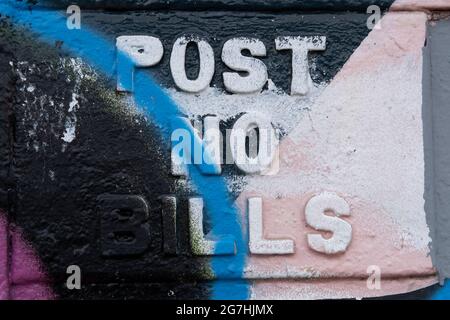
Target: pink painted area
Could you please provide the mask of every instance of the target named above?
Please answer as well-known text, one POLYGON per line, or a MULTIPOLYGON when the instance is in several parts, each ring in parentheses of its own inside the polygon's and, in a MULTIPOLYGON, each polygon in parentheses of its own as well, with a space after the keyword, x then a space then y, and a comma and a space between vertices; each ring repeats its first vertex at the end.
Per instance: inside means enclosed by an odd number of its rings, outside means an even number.
POLYGON ((424 277, 426 278, 409 279, 405 278, 393 279, 381 279, 381 290, 371 289, 373 290, 367 290, 366 280, 362 279, 339 279, 331 281, 329 280, 317 280, 295 281, 289 280, 279 281, 267 280, 255 282, 252 286, 251 299, 258 299, 262 300, 273 299, 273 297, 284 300, 313 299, 331 299, 338 296, 342 298, 352 298, 375 297, 380 296, 380 290, 385 294, 402 294, 406 293, 430 286, 435 283, 435 277, 424 277))
POLYGON ((12 300, 51 300, 55 298, 48 285, 45 281, 44 283, 37 283, 21 284, 13 285, 11 288, 11 293, 10 295, 12 300))
MULTIPOLYGON (((381 66, 395 66, 396 63, 404 62, 409 57, 414 58, 413 62, 421 65, 422 57, 421 51, 425 42, 427 15, 421 12, 392 12, 384 16, 380 21, 377 29, 372 30, 368 37, 363 41, 355 52, 337 75, 331 85, 338 82, 344 81, 346 77, 351 77, 360 72, 366 73, 379 71, 381 66)), ((419 72, 417 68, 413 72, 419 72)), ((373 76, 378 76, 374 73, 373 76)))
POLYGON ((254 279, 253 292, 255 297, 283 298, 283 288, 305 292, 304 297, 321 298, 359 297, 403 293, 437 282, 428 247, 430 239, 424 211, 424 167, 422 121, 422 49, 425 41, 427 14, 420 12, 389 12, 380 22, 381 29, 374 29, 363 42, 293 130, 280 144, 280 172, 273 176, 253 176, 248 178, 246 186, 237 203, 243 213, 243 228, 247 230, 247 198, 254 196, 263 198, 263 215, 264 235, 266 239, 291 239, 295 241, 295 253, 291 255, 250 255, 244 273, 247 278, 254 279), (352 225, 353 232, 352 241, 344 254, 326 255, 309 249, 306 237, 308 233, 319 233, 306 225, 304 214, 305 205, 312 196, 325 191, 334 192, 348 202, 352 216, 343 218, 352 225), (368 276, 367 267, 377 265, 386 279, 390 279, 381 290, 370 291, 364 283, 368 276), (280 291, 268 288, 276 288, 279 283, 280 291))
POLYGON ((0 211, 0 299, 41 300, 55 298, 49 285, 48 278, 43 270, 42 265, 39 260, 33 249, 25 240, 20 229, 12 224, 8 224, 6 214, 0 211))
MULTIPOLYGON (((427 250, 419 250, 409 247, 398 238, 397 229, 379 206, 365 202, 360 199, 341 195, 351 206, 351 216, 344 219, 353 225, 352 241, 345 254, 329 255, 316 252, 309 248, 305 235, 321 233, 306 225, 304 210, 306 204, 313 194, 306 194, 295 197, 277 197, 266 193, 263 197, 263 210, 264 234, 266 239, 291 239, 295 241, 297 251, 292 255, 252 255, 246 270, 248 277, 274 276, 278 277, 284 272, 288 278, 312 278, 316 277, 325 278, 362 278, 367 277, 367 267, 371 265, 379 266, 384 277, 413 277, 433 276, 435 273, 430 260, 427 256, 427 250)), ((245 195, 238 204, 241 208, 245 206, 243 198, 262 195, 254 193, 245 195)))
POLYGON ((422 11, 445 10, 450 10, 450 0, 396 0, 393 4, 390 9, 394 11, 394 10, 399 11, 405 10, 412 11, 422 11))
POLYGON ((15 225, 10 228, 11 232, 12 252, 10 274, 11 282, 14 284, 41 283, 46 281, 46 276, 41 264, 32 247, 23 240, 21 233, 15 225))
POLYGON ((9 279, 8 272, 9 274, 8 261, 8 222, 6 217, 0 210, 0 300, 4 300, 9 299, 9 279))

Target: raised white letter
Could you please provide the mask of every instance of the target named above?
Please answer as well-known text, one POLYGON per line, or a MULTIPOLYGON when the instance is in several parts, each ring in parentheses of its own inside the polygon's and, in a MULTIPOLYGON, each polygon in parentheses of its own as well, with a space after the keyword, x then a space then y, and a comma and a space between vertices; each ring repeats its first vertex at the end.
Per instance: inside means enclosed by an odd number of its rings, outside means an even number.
POLYGON ((117 91, 124 91, 133 92, 133 81, 134 67, 148 67, 156 65, 161 61, 163 54, 163 47, 161 41, 157 38, 149 36, 119 36, 116 41, 116 46, 118 50, 117 65, 117 91))
POLYGON ((261 60, 255 58, 243 56, 242 54, 242 50, 249 50, 252 56, 266 56, 266 47, 259 39, 243 38, 229 39, 223 46, 222 55, 223 62, 230 68, 237 71, 246 72, 247 76, 242 76, 236 72, 223 72, 223 78, 225 87, 229 92, 236 93, 249 93, 261 91, 268 79, 267 68, 261 60))
POLYGON ((288 239, 284 240, 267 240, 263 238, 262 205, 262 199, 257 197, 248 199, 249 230, 249 245, 250 253, 255 254, 290 254, 294 253, 294 242, 288 239))
POLYGON ((275 132, 269 119, 261 114, 253 113, 247 113, 240 117, 235 123, 230 135, 230 147, 236 166, 244 172, 254 174, 273 174, 276 169, 274 166, 276 163, 278 152, 278 141, 275 132), (255 134, 251 135, 249 144, 251 149, 259 149, 256 156, 247 154, 246 145, 247 135, 258 128, 259 137, 255 134), (251 148, 252 146, 256 146, 255 148, 251 148), (256 139, 259 141, 254 141, 256 139))
POLYGON ((286 37, 279 37, 275 39, 276 49, 279 50, 292 50, 292 72, 291 95, 306 95, 312 85, 312 80, 310 76, 308 61, 308 51, 318 51, 325 50, 326 46, 326 37, 322 36, 308 37, 298 37, 288 36, 286 37))
POLYGON ((206 41, 201 39, 198 37, 188 37, 184 36, 177 39, 174 44, 171 55, 170 62, 171 73, 177 87, 186 92, 197 93, 209 87, 211 81, 214 74, 215 63, 214 58, 214 53, 212 48, 206 41), (191 42, 196 42, 199 54, 199 62, 200 66, 197 79, 193 80, 188 79, 185 68, 185 57, 187 45, 191 42))
POLYGON ((306 222, 312 227, 317 230, 333 232, 333 236, 326 240, 321 234, 308 234, 307 237, 308 243, 311 248, 316 251, 328 254, 333 254, 343 252, 346 250, 351 241, 352 235, 352 228, 350 224, 338 217, 341 216, 350 216, 350 208, 348 204, 344 199, 333 193, 328 192, 324 192, 308 200, 305 210, 306 222), (337 217, 329 216, 325 214, 328 211, 333 212, 337 217))

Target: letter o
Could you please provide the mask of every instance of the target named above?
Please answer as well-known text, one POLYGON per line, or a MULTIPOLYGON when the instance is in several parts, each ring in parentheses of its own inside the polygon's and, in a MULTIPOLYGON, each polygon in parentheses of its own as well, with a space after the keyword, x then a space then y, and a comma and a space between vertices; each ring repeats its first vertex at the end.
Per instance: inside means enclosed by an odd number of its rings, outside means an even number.
POLYGON ((174 44, 173 47, 170 60, 170 66, 173 79, 178 88, 186 92, 197 93, 209 87, 211 81, 214 74, 215 63, 213 50, 209 43, 198 37, 190 37, 184 36, 177 39, 174 44), (185 65, 185 58, 187 45, 191 42, 196 42, 199 54, 199 63, 200 65, 198 77, 194 80, 189 79, 186 74, 185 65))
POLYGON ((230 135, 230 148, 235 163, 238 168, 247 173, 254 174, 262 173, 265 170, 269 169, 274 160, 278 150, 278 140, 269 118, 261 114, 255 113, 247 113, 240 117, 235 123, 230 135), (246 148, 246 138, 249 131, 258 128, 259 132, 259 137, 258 141, 259 149, 256 157, 252 158, 247 155, 246 148))

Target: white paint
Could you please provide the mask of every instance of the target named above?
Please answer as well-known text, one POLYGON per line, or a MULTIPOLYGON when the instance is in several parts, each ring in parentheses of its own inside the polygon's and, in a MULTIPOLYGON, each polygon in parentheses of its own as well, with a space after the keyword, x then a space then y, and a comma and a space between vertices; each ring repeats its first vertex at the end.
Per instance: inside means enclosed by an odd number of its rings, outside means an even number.
POLYGON ((275 39, 276 49, 279 50, 292 50, 292 72, 291 95, 306 95, 313 85, 309 70, 308 57, 308 51, 322 51, 326 49, 326 37, 324 36, 305 37, 295 36, 288 36, 284 37, 279 37, 275 39))
POLYGON ((283 254, 290 254, 294 253, 294 243, 291 239, 275 240, 270 240, 264 239, 263 234, 262 199, 257 197, 248 198, 249 235, 249 249, 251 254, 269 255, 274 254, 278 255, 283 254))
MULTIPOLYGON (((246 176, 243 183, 247 192, 263 194, 278 194, 284 197, 289 197, 321 190, 335 190, 342 194, 351 196, 355 201, 364 201, 385 214, 384 223, 390 224, 398 228, 398 232, 386 234, 393 245, 399 248, 423 249, 427 251, 430 240, 424 209, 424 165, 422 119, 422 65, 421 52, 406 54, 397 52, 392 56, 383 56, 384 51, 383 43, 394 40, 382 40, 369 38, 362 44, 373 48, 363 48, 367 52, 372 52, 369 58, 358 58, 358 51, 354 54, 356 62, 347 62, 349 70, 337 75, 333 81, 314 101, 297 120, 297 128, 293 126, 288 138, 295 145, 303 146, 299 151, 305 164, 301 166, 297 165, 297 158, 286 150, 280 154, 282 165, 279 173, 269 179, 265 176, 246 176), (298 169, 282 170, 296 165, 298 169)), ((363 212, 368 221, 377 221, 373 212, 363 212)), ((387 39, 392 35, 385 35, 387 39)))
MULTIPOLYGON (((186 166, 191 163, 191 135, 189 131, 182 128, 172 128, 173 130, 171 136, 171 171, 172 175, 177 176, 183 177, 187 176, 188 171, 186 166)), ((190 126, 189 120, 185 118, 178 118, 184 122, 186 126, 190 126)))
POLYGON ((249 50, 252 56, 257 56, 261 57, 266 56, 266 48, 263 42, 257 39, 241 37, 242 38, 234 38, 225 42, 222 52, 222 60, 230 69, 248 73, 244 76, 242 76, 236 72, 224 72, 223 77, 225 88, 232 93, 251 93, 261 91, 268 79, 267 67, 265 65, 261 60, 255 58, 242 55, 244 49, 249 50))
MULTIPOLYGON (((224 64, 236 72, 224 72, 223 77, 226 90, 232 93, 250 93, 261 92, 268 79, 267 67, 261 60, 254 57, 265 57, 267 53, 266 48, 263 42, 255 38, 240 37, 230 39, 223 45, 221 57, 224 64), (243 54, 243 50, 249 50, 251 57, 243 54)), ((171 74, 177 87, 184 92, 198 93, 209 87, 215 70, 215 61, 213 49, 207 41, 196 35, 178 37, 174 43, 170 59, 171 74), (196 79, 188 79, 185 68, 186 52, 188 43, 195 43, 199 53, 199 73, 196 79)), ((155 65, 161 61, 164 51, 161 41, 157 38, 149 36, 132 35, 128 36, 119 36, 116 41, 116 46, 119 53, 117 57, 117 90, 133 92, 133 79, 134 67, 149 67, 155 65)), ((309 74, 308 61, 308 51, 325 50, 326 38, 318 36, 310 37, 288 36, 275 39, 277 50, 292 50, 292 71, 293 75, 291 90, 293 95, 298 94, 305 95, 313 84, 309 74)))
POLYGON ((65 130, 62 137, 61 138, 64 142, 69 143, 71 143, 76 137, 76 121, 71 120, 67 120, 66 123, 65 130))
POLYGON ((161 42, 158 38, 150 36, 119 36, 116 40, 116 46, 118 50, 126 54, 134 63, 136 67, 148 67, 153 66, 160 62, 162 58, 164 50, 161 42))
POLYGON ((321 234, 308 234, 307 237, 308 244, 313 250, 327 254, 333 254, 345 252, 352 239, 352 228, 349 223, 339 218, 341 216, 350 216, 350 208, 348 204, 344 199, 333 193, 328 192, 324 192, 311 198, 308 202, 305 208, 305 217, 308 224, 316 230, 332 232, 333 234, 331 238, 325 239, 321 234), (327 211, 332 211, 337 217, 325 215, 327 211))
POLYGON ((79 107, 79 103, 78 101, 79 95, 77 93, 73 92, 72 95, 72 99, 70 103, 69 102, 69 107, 68 112, 72 112, 77 108, 79 107))
POLYGON ((192 252, 195 255, 199 255, 236 254, 236 247, 233 239, 226 239, 229 240, 228 246, 224 246, 224 240, 214 240, 206 239, 204 235, 203 224, 203 198, 190 198, 188 203, 189 209, 189 219, 190 241, 192 252), (220 247, 220 251, 216 250, 220 247))
POLYGON ((255 174, 263 174, 267 172, 273 173, 272 167, 278 155, 278 139, 272 126, 270 119, 264 115, 259 113, 246 113, 239 118, 234 124, 230 136, 230 149, 235 163, 237 167, 246 173, 255 174), (248 132, 256 128, 258 128, 259 132, 259 140, 258 138, 259 151, 255 157, 248 155, 246 151, 246 137, 248 132))
POLYGON ((249 264, 244 267, 243 274, 243 278, 251 280, 264 279, 314 279, 319 278, 323 276, 316 270, 306 267, 291 265, 286 263, 281 265, 277 269, 270 268, 266 268, 262 266, 249 264))
POLYGON ((165 90, 180 108, 182 112, 192 119, 208 114, 213 114, 222 120, 227 120, 242 113, 244 105, 246 112, 253 113, 262 113, 271 115, 271 120, 276 127, 281 129, 285 133, 289 133, 308 112, 310 107, 322 92, 326 85, 320 84, 313 87, 308 95, 304 96, 290 96, 275 86, 271 80, 268 80, 268 90, 265 90, 259 94, 227 94, 222 90, 218 88, 210 87, 198 94, 194 95, 181 92, 173 88, 165 90))
POLYGON ((170 68, 173 79, 178 88, 186 92, 197 93, 204 90, 209 86, 213 76, 215 67, 214 54, 212 47, 204 40, 196 36, 188 37, 184 36, 177 39, 174 43, 170 59, 170 68), (187 45, 191 42, 196 43, 198 48, 200 64, 199 71, 197 79, 192 80, 187 77, 185 66, 186 51, 187 45))
POLYGON ((220 120, 218 117, 209 115, 204 117, 203 122, 203 134, 199 133, 202 137, 202 142, 204 146, 204 151, 202 155, 202 158, 205 163, 215 165, 217 168, 216 174, 221 174, 221 162, 222 136, 220 130, 220 120))
POLYGON ((160 62, 162 58, 164 50, 161 42, 158 38, 150 36, 119 36, 116 40, 116 47, 118 51, 126 55, 134 64, 134 66, 128 66, 128 62, 127 59, 118 59, 117 64, 118 62, 117 87, 117 91, 132 91, 133 76, 134 72, 134 67, 148 67, 153 66, 160 62), (131 83, 131 89, 129 86, 131 83), (127 65, 120 65, 125 64, 127 65))
POLYGON ((28 88, 27 86, 27 90, 29 93, 33 93, 34 92, 36 88, 33 84, 29 84, 28 88))
MULTIPOLYGON (((77 117, 75 113, 75 111, 79 108, 79 104, 78 99, 79 97, 77 93, 73 92, 72 95, 72 99, 70 103, 69 102, 69 107, 68 112, 69 114, 66 120, 65 126, 65 130, 61 139, 67 143, 71 143, 76 137, 76 133, 77 117)), ((77 90, 79 85, 80 84, 77 84, 77 90)))

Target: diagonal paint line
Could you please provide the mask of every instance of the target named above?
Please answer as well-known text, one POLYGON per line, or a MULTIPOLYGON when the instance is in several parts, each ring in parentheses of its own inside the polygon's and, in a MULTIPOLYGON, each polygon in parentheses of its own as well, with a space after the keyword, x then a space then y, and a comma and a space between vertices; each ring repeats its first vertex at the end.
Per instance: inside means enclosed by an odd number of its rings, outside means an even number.
MULTIPOLYGON (((211 261, 211 266, 215 275, 228 280, 213 282, 212 293, 212 299, 248 299, 248 286, 246 281, 240 280, 244 268, 247 252, 237 209, 229 195, 224 179, 219 176, 206 176, 201 173, 203 168, 196 165, 188 165, 188 172, 197 189, 203 198, 208 215, 211 219, 213 228, 212 233, 216 235, 232 235, 236 241, 237 253, 233 256, 212 256, 211 261)), ((116 51, 115 44, 108 41, 94 31, 86 27, 78 30, 68 30, 66 26, 66 16, 60 13, 39 8, 30 10, 28 6, 11 0, 5 0, 0 5, 0 13, 9 17, 16 23, 30 29, 37 38, 52 45, 57 41, 63 41, 63 47, 71 53, 81 57, 88 63, 95 67, 104 75, 109 78, 113 78, 115 74, 116 51)), ((137 71, 135 77, 135 86, 134 99, 145 114, 156 123, 159 128, 163 141, 170 141, 170 129, 174 121, 179 128, 188 130, 193 134, 192 128, 188 127, 183 121, 174 120, 180 113, 179 108, 153 80, 148 74, 142 71, 137 71)), ((194 145, 199 143, 198 139, 193 141, 194 145)))

